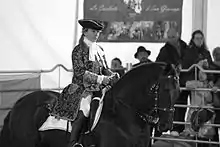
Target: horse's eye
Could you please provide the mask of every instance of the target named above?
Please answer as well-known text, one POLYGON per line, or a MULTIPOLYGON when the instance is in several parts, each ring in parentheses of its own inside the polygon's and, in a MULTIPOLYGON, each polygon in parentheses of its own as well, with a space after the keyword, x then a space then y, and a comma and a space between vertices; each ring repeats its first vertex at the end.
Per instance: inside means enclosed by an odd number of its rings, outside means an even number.
POLYGON ((174 78, 175 80, 179 80, 179 76, 175 76, 174 78))

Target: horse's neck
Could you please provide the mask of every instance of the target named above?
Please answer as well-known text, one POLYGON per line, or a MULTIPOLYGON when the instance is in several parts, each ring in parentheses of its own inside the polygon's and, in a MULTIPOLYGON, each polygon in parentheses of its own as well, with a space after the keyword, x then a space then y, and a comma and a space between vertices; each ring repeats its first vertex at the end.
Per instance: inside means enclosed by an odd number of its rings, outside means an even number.
POLYGON ((114 101, 113 99, 114 98, 109 98, 113 100, 113 101, 105 101, 105 103, 102 118, 105 121, 113 123, 113 125, 117 126, 120 130, 125 132, 126 133, 132 134, 136 133, 133 131, 136 130, 136 132, 139 132, 141 128, 140 124, 139 120, 140 121, 134 109, 129 106, 124 102, 121 100, 114 101))
MULTIPOLYGON (((138 122, 135 122, 137 118, 136 109, 134 108, 138 108, 138 105, 137 98, 143 97, 142 87, 140 86, 144 83, 137 79, 129 79, 129 81, 128 83, 128 79, 123 79, 123 81, 117 81, 121 83, 116 83, 108 93, 106 93, 104 104, 103 115, 102 115, 104 119, 108 119, 114 122, 115 118, 117 122, 119 120, 127 124, 132 123, 130 124, 135 124, 138 122), (138 84, 136 85, 136 87, 134 83, 138 84)), ((143 78, 144 77, 140 78, 143 79, 143 78)))
POLYGON ((129 130, 130 127, 133 123, 134 125, 134 119, 135 115, 134 117, 134 112, 131 112, 133 111, 121 103, 117 103, 117 105, 115 102, 114 106, 112 113, 109 113, 109 110, 106 114, 107 117, 106 118, 113 123, 118 127, 124 130, 130 131, 129 130))

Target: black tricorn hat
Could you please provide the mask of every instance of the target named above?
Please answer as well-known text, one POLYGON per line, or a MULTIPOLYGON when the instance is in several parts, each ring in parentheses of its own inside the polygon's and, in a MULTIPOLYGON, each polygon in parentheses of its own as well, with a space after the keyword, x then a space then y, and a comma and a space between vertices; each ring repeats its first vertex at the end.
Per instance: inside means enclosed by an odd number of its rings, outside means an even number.
POLYGON ((82 20, 78 20, 78 22, 83 28, 87 28, 91 29, 98 30, 98 31, 103 29, 104 27, 104 25, 100 22, 96 20, 88 19, 80 19, 82 20))
POLYGON ((147 52, 150 57, 151 51, 146 49, 145 47, 141 46, 140 45, 137 49, 137 51, 134 55, 135 58, 137 58, 138 53, 141 52, 147 52))

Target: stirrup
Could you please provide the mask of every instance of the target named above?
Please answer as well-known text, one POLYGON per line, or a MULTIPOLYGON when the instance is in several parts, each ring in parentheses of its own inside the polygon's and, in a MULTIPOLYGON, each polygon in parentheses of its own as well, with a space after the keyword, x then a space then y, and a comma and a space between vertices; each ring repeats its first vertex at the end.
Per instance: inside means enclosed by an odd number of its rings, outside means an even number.
POLYGON ((83 147, 83 145, 79 143, 75 143, 72 147, 83 147))

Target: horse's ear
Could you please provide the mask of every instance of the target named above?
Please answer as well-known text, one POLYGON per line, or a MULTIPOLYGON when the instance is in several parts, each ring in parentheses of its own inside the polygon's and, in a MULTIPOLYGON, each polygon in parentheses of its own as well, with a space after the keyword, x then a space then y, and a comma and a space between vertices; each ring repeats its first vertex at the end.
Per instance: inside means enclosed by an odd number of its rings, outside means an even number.
POLYGON ((179 64, 176 65, 172 64, 167 64, 165 70, 164 71, 166 75, 170 74, 171 75, 179 76, 181 71, 181 65, 179 64))
POLYGON ((165 75, 169 75, 167 74, 171 75, 174 74, 172 75, 176 75, 177 72, 176 67, 175 65, 167 63, 162 62, 158 62, 160 66, 163 70, 163 74, 165 75))

